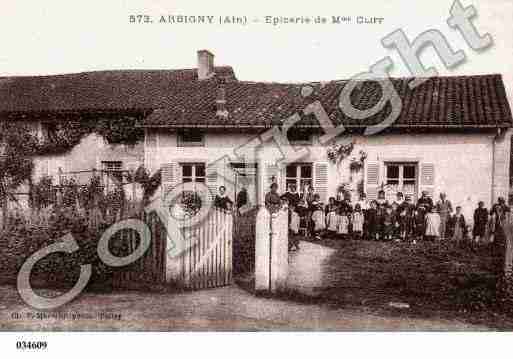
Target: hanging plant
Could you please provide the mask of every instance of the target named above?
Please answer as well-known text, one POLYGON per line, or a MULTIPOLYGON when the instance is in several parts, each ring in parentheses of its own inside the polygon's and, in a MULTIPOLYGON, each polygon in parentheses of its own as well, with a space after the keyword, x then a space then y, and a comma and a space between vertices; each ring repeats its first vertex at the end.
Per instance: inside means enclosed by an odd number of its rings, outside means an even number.
POLYGON ((327 152, 327 156, 329 160, 333 163, 337 164, 339 163, 350 155, 354 148, 354 144, 355 143, 351 142, 347 144, 334 144, 328 148, 327 152))
POLYGON ((367 154, 365 151, 361 150, 359 152, 359 159, 353 158, 350 163, 350 170, 353 172, 358 172, 363 168, 365 159, 367 158, 367 154))

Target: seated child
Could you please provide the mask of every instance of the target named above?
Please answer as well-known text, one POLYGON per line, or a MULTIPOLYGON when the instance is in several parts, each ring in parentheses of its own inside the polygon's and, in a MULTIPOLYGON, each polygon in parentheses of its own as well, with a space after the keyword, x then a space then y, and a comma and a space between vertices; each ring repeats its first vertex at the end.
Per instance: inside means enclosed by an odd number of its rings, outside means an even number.
POLYGON ((312 217, 313 227, 312 232, 313 230, 314 239, 320 240, 322 234, 325 229, 325 217, 322 204, 320 201, 320 195, 316 194, 313 201, 311 206, 312 208, 312 217))
POLYGON ((329 200, 329 204, 327 205, 325 210, 326 214, 326 221, 327 233, 332 237, 336 236, 337 230, 338 216, 337 211, 337 207, 335 203, 335 198, 330 196, 329 200))
POLYGON ((440 231, 439 233, 440 225, 440 221, 441 223, 440 217, 436 210, 437 209, 434 205, 426 215, 425 220, 426 226, 425 235, 427 240, 435 240, 439 238, 440 236, 440 231))
POLYGON ((353 238, 356 239, 360 239, 362 238, 364 219, 364 215, 361 208, 360 204, 356 204, 355 207, 354 211, 352 215, 352 230, 353 238))
POLYGON ((289 217, 290 215, 289 224, 289 241, 288 245, 289 251, 293 249, 299 250, 299 240, 298 236, 299 232, 300 218, 295 207, 292 203, 289 208, 290 212, 289 217))
POLYGON ((337 226, 337 233, 340 239, 347 239, 349 235, 349 225, 350 223, 349 216, 345 207, 341 206, 339 209, 338 221, 337 226))

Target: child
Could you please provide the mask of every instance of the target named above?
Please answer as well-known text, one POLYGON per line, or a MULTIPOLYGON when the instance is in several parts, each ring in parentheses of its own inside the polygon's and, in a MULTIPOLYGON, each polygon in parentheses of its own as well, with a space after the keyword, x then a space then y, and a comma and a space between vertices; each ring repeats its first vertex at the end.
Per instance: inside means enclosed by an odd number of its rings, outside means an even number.
MULTIPOLYGON (((398 241, 400 240, 400 235, 399 216, 399 205, 397 202, 393 202, 391 206, 392 207, 393 223, 394 228, 393 229, 393 233, 392 235, 395 240, 398 241)), ((402 196, 401 192, 399 192, 401 195, 402 196)), ((401 204, 403 203, 402 201, 401 204)))
POLYGON ((364 215, 361 208, 360 204, 356 204, 355 207, 354 211, 352 215, 352 230, 353 238, 356 239, 360 239, 362 238, 364 219, 364 215))
POLYGON ((488 222, 488 216, 489 218, 488 210, 484 206, 484 202, 479 200, 478 207, 474 212, 473 218, 474 220, 473 235, 473 239, 476 243, 483 239, 484 239, 488 222))
POLYGON ((303 232, 304 235, 307 236, 308 226, 308 213, 309 211, 306 200, 303 198, 301 198, 297 207, 296 208, 296 212, 298 215, 300 220, 299 225, 299 232, 303 232))
POLYGON ((298 251, 299 249, 299 241, 298 236, 299 232, 300 218, 297 212, 296 213, 296 208, 294 204, 290 204, 289 210, 290 208, 289 217, 290 215, 289 224, 289 239, 288 248, 290 252, 294 247, 298 251))
POLYGON ((378 222, 377 207, 377 203, 374 199, 370 204, 370 208, 365 212, 365 217, 366 239, 371 240, 377 240, 378 222))
POLYGON ((398 219, 399 225, 399 238, 404 241, 408 240, 412 233, 413 223, 413 213, 414 209, 411 203, 411 196, 406 196, 403 203, 399 206, 397 210, 399 213, 398 219))
POLYGON ((322 232, 325 230, 325 217, 321 202, 320 201, 320 196, 317 194, 315 194, 311 205, 312 209, 312 214, 313 230, 314 238, 320 241, 322 232))
POLYGON ((436 206, 432 206, 427 214, 425 218, 426 224, 426 229, 425 233, 426 239, 431 240, 436 240, 439 238, 440 234, 439 229, 440 231, 440 226, 441 220, 439 215, 436 210, 436 206))
POLYGON ((393 239, 393 236, 395 228, 395 220, 393 212, 392 206, 388 206, 385 208, 385 212, 382 217, 382 240, 388 241, 393 239))
POLYGON ((418 205, 414 215, 414 225, 415 239, 418 240, 422 240, 424 236, 426 227, 425 218, 426 212, 426 208, 422 205, 418 205))
POLYGON ((337 232, 338 234, 341 239, 345 239, 348 237, 349 233, 349 224, 350 222, 347 210, 343 205, 339 209, 339 213, 337 227, 337 232))
POLYGON ((451 221, 452 229, 453 227, 452 240, 455 241, 459 242, 462 241, 466 236, 466 224, 465 219, 462 213, 461 212, 461 206, 457 206, 456 209, 456 213, 452 216, 451 221))
POLYGON ((332 238, 336 236, 337 231, 338 217, 337 208, 334 197, 330 197, 329 200, 329 204, 327 205, 325 210, 326 214, 326 225, 328 234, 332 238))

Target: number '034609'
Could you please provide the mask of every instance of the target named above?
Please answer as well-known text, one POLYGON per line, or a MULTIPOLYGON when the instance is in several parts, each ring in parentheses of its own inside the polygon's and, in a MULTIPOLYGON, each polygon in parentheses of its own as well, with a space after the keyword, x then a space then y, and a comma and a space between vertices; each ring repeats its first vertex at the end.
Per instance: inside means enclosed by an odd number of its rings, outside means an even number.
POLYGON ((47 345, 48 346, 46 341, 36 341, 38 342, 32 341, 17 341, 16 344, 16 348, 19 350, 43 350, 47 349, 47 345))

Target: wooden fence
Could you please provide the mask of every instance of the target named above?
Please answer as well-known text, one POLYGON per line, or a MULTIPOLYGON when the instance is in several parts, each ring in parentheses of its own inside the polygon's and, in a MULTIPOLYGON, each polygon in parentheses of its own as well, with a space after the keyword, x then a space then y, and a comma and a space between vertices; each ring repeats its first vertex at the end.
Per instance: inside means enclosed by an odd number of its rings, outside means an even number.
MULTIPOLYGON (((165 226, 155 214, 144 215, 143 219, 150 228, 151 236, 151 246, 140 259, 125 269, 116 272, 114 282, 116 287, 125 287, 127 283, 134 282, 169 283, 178 287, 188 289, 200 289, 224 286, 232 283, 233 215, 220 209, 213 209, 202 222, 194 225, 191 219, 185 222, 181 232, 182 239, 178 238, 171 238, 165 226), (170 249, 177 245, 185 249, 175 254, 170 249), (184 243, 169 243, 173 241, 179 241, 184 239, 184 243)), ((138 243, 137 235, 131 231, 129 232, 120 232, 119 237, 123 247, 128 249, 124 256, 134 251, 138 243)))
MULTIPOLYGON (((165 227, 155 213, 147 214, 143 213, 140 217, 149 227, 151 234, 151 240, 149 248, 140 259, 128 266, 115 271, 113 277, 113 285, 118 288, 122 288, 132 283, 165 283, 166 279, 165 275, 166 271, 166 242, 167 232, 165 227)), ((122 248, 122 255, 127 255, 133 252, 139 244, 139 239, 135 231, 120 231, 115 236, 113 241, 117 246, 122 248)))

